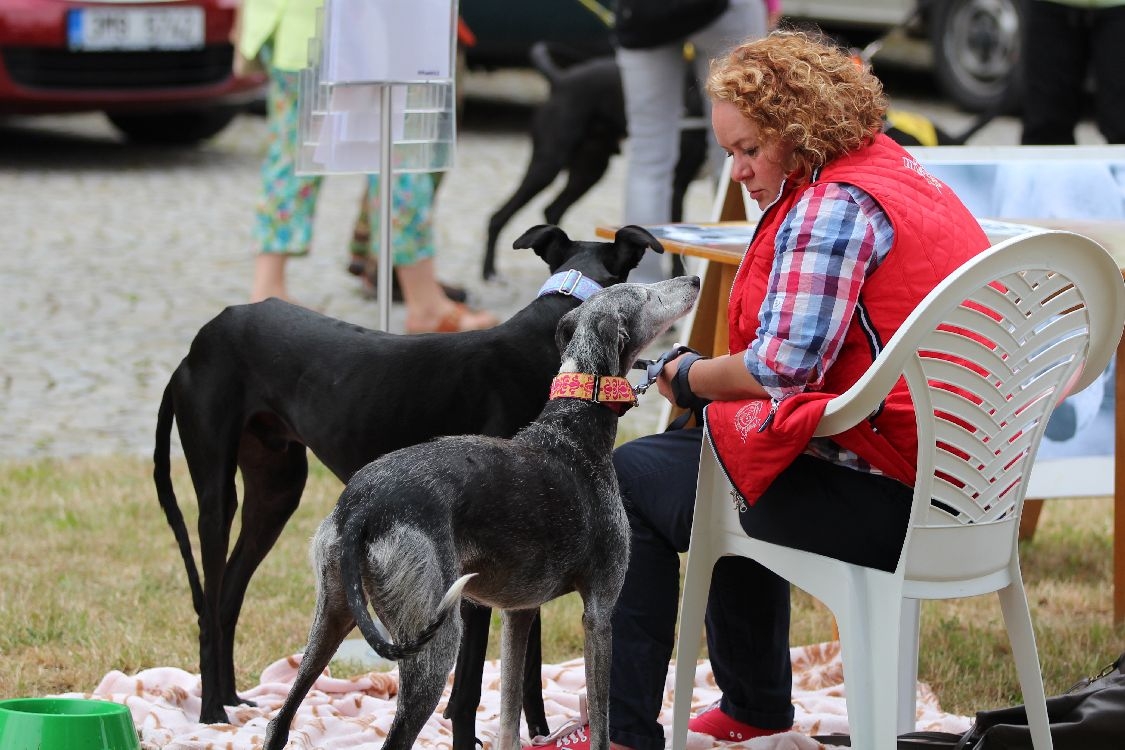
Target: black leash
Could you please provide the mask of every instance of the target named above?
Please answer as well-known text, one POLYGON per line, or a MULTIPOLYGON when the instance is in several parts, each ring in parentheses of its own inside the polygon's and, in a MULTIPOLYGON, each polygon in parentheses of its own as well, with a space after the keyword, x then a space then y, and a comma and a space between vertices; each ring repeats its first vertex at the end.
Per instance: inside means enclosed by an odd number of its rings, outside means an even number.
POLYGON ((700 353, 686 345, 678 344, 662 354, 656 360, 638 359, 634 363, 631 369, 646 370, 646 379, 634 386, 634 391, 638 396, 644 394, 658 379, 662 370, 667 363, 687 352, 700 353))
MULTIPOLYGON (((654 360, 640 359, 633 364, 633 369, 646 370, 646 379, 633 387, 634 391, 638 396, 646 392, 658 379, 665 365, 670 361, 686 353, 700 354, 697 350, 682 344, 677 344, 654 360)), ((694 415, 698 424, 702 424, 702 412, 694 409, 688 409, 669 424, 665 431, 671 431, 684 428, 694 415)))

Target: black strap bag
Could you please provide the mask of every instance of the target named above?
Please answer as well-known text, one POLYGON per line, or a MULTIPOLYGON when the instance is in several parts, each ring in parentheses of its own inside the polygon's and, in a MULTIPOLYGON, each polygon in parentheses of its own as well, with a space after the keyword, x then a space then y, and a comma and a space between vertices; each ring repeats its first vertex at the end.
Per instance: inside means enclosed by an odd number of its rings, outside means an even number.
MULTIPOLYGON (((1122 750, 1125 746, 1125 652, 1096 677, 1083 679, 1064 694, 1046 699, 1054 750, 1122 750)), ((978 712, 973 726, 956 746, 956 750, 1033 750, 1025 706, 1021 706, 978 712)))
POLYGON ((692 33, 705 27, 724 13, 728 8, 729 0, 618 0, 615 13, 615 33, 618 44, 627 49, 640 49, 654 47, 685 39, 692 33))
MULTIPOLYGON (((1081 680, 1064 694, 1048 698, 1046 702, 1054 750, 1125 750, 1125 652, 1119 658, 1094 677, 1081 680)), ((963 735, 935 732, 917 732, 901 735, 898 739, 898 750, 922 749, 943 750, 1034 750, 1025 706, 1019 706, 977 712, 973 726, 963 735)), ((825 735, 813 738, 827 745, 850 746, 850 738, 845 735, 825 735)))

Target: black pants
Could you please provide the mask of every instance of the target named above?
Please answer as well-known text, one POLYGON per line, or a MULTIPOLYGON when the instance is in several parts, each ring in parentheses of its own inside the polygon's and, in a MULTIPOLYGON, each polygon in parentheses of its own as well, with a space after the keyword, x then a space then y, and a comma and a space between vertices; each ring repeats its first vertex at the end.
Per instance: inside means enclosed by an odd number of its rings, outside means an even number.
POLYGON ((1092 69, 1095 89, 1095 120, 1100 131, 1110 144, 1125 143, 1125 5, 1096 9, 1083 9, 1044 0, 1025 0, 1023 61, 1024 87, 1021 143, 1025 145, 1063 145, 1075 143, 1075 128, 1083 114, 1087 76, 1092 69))
MULTIPOLYGON (((688 550, 702 438, 701 427, 646 436, 623 445, 613 455, 633 534, 629 567, 613 621, 613 653, 610 692, 610 734, 613 741, 642 750, 663 750, 664 736, 658 718, 674 642, 679 590, 680 553, 688 550)), ((892 479, 862 473, 802 455, 780 475, 756 504, 741 515, 742 526, 759 538, 819 552, 858 563, 893 569, 900 552, 913 492, 892 479)), ((718 687, 723 691, 722 710, 736 719, 761 728, 788 729, 793 723, 789 648, 789 584, 754 561, 739 557, 724 557, 715 566, 706 618, 708 652, 718 687)))

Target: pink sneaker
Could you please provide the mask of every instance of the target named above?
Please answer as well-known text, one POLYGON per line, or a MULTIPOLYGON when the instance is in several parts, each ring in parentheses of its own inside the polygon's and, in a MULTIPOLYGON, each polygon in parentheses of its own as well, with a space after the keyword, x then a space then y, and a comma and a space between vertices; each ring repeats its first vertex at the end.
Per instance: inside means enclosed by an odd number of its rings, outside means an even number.
POLYGON ((588 718, 587 699, 585 693, 580 693, 579 698, 579 718, 569 722, 546 736, 537 736, 531 740, 530 749, 535 750, 542 748, 555 748, 561 750, 590 750, 590 730, 588 718))
POLYGON ((701 713, 689 720, 688 729, 692 732, 709 735, 721 741, 738 742, 747 741, 755 738, 777 734, 787 731, 789 729, 763 729, 737 721, 724 713, 717 702, 710 706, 701 713))
POLYGON ((541 748, 556 748, 560 750, 590 750, 591 743, 588 724, 574 725, 570 724, 546 737, 538 736, 532 740, 530 748, 534 750, 541 748))

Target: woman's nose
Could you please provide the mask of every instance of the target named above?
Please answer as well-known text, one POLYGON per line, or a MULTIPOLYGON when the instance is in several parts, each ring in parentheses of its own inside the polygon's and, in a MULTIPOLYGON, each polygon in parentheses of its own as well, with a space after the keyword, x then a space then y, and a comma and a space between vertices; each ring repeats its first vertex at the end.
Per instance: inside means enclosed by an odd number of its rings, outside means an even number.
POLYGON ((736 156, 733 165, 732 163, 731 176, 733 181, 740 182, 753 176, 753 172, 748 162, 736 156))

